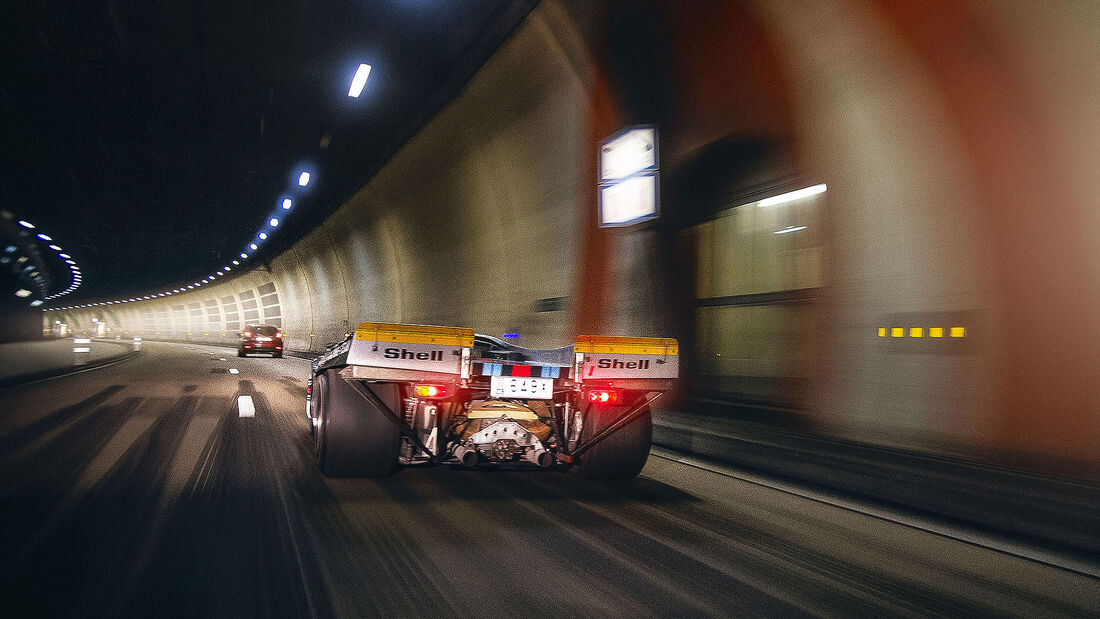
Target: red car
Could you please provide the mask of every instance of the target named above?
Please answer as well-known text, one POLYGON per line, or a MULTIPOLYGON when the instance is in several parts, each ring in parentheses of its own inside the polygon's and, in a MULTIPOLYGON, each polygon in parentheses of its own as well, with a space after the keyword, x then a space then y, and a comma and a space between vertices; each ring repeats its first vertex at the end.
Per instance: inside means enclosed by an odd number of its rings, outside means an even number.
POLYGON ((241 334, 238 347, 238 357, 244 357, 251 353, 261 353, 268 354, 280 359, 283 355, 283 334, 279 328, 271 325, 247 325, 241 334))

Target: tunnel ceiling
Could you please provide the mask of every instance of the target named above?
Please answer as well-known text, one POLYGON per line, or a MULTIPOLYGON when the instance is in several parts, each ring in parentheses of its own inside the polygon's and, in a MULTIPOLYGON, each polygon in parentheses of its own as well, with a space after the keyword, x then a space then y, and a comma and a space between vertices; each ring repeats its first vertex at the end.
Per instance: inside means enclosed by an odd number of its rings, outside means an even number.
MULTIPOLYGON (((247 0, 242 2, 20 2, 5 11, 0 89, 4 180, 0 194, 4 208, 46 230, 82 266, 86 283, 60 305, 166 289, 212 273, 242 252, 295 184, 298 170, 309 165, 313 179, 281 226, 254 257, 259 265, 313 227, 359 187, 464 85, 536 4, 536 0, 379 0, 304 2, 247 0), (360 62, 374 67, 361 97, 348 98, 349 84, 360 62)), ((55 290, 69 285, 68 277, 58 274, 55 290)))

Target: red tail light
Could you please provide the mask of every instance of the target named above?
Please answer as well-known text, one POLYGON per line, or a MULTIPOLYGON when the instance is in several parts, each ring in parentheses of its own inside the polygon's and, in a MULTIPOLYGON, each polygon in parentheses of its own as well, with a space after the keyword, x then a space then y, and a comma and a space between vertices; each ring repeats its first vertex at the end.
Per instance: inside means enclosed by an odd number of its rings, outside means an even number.
POLYGON ((444 398, 448 395, 446 386, 442 385, 421 384, 419 385, 415 385, 415 393, 417 397, 426 398, 444 398))
POLYGON ((245 331, 244 334, 245 337, 251 337, 252 335, 253 334, 249 331, 245 331))
POLYGON ((311 395, 312 391, 312 386, 308 386, 306 390, 306 394, 309 395, 311 395))
POLYGON ((616 404, 619 400, 619 392, 615 390, 594 390, 588 392, 588 398, 590 402, 605 404, 616 404))
POLYGON ((280 337, 279 338, 283 337, 283 333, 281 331, 276 333, 276 337, 280 337))

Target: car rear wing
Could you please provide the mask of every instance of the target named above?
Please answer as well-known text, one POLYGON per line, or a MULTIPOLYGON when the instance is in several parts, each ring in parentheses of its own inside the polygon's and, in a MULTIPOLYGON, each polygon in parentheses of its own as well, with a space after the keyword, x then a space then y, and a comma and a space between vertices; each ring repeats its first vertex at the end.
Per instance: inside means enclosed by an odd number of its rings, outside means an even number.
POLYGON ((474 330, 461 328, 387 323, 364 323, 358 325, 352 339, 346 363, 352 367, 351 378, 359 378, 383 380, 409 380, 442 379, 451 381, 469 378, 471 349, 474 343, 474 330))
POLYGON ((614 385, 625 388, 663 390, 671 388, 673 380, 677 378, 679 369, 678 344, 675 339, 581 335, 577 337, 574 346, 575 360, 573 374, 578 382, 614 385))

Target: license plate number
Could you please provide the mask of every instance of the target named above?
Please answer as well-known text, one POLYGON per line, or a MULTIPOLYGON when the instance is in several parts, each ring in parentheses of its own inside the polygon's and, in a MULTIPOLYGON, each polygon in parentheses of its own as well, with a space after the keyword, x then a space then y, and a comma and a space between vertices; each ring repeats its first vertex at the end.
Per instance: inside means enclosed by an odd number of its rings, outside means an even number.
POLYGON ((553 378, 491 376, 491 396, 524 399, 553 399, 553 378))

